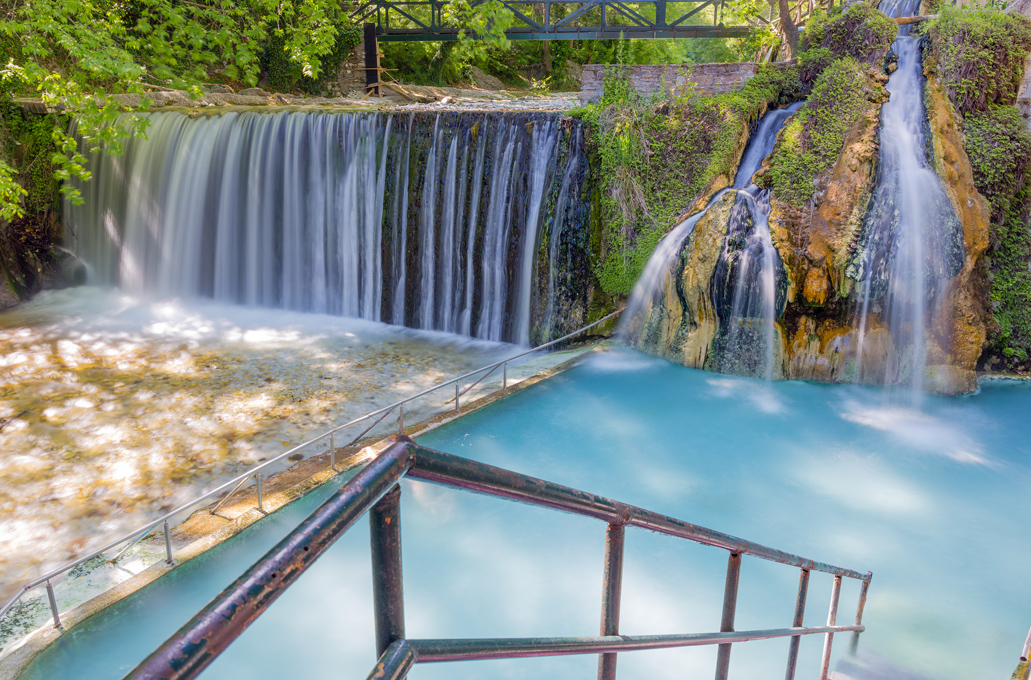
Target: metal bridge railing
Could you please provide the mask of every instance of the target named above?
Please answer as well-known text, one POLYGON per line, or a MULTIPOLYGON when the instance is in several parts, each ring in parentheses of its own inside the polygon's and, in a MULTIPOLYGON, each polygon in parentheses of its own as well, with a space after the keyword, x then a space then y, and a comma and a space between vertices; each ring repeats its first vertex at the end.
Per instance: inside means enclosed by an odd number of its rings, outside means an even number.
POLYGON ((852 632, 852 649, 857 646, 871 574, 821 563, 599 496, 419 446, 402 435, 393 443, 130 673, 126 680, 185 680, 196 677, 207 666, 345 532, 368 511, 370 516, 376 639, 378 661, 368 679, 403 679, 414 663, 599 653, 599 680, 613 680, 616 672, 616 654, 625 651, 719 644, 715 680, 727 679, 732 644, 757 639, 789 638, 786 680, 794 679, 801 635, 824 634, 820 679, 827 678, 834 634, 852 632), (596 637, 504 639, 410 639, 406 638, 402 574, 399 481, 405 476, 594 518, 607 523, 600 634, 596 637), (727 550, 729 555, 720 632, 674 635, 627 636, 618 634, 623 562, 624 531, 628 525, 727 550), (734 627, 741 562, 746 555, 800 568, 800 579, 792 627, 738 632, 734 627), (802 626, 811 571, 834 575, 827 625, 817 627, 802 626), (838 625, 836 621, 842 578, 862 581, 854 625, 838 625))
POLYGON ((451 385, 455 387, 455 410, 459 410, 461 397, 500 367, 503 373, 502 389, 507 389, 507 366, 513 361, 576 337, 621 313, 620 309, 596 321, 559 338, 448 380, 415 394, 337 426, 287 450, 241 475, 227 481, 201 496, 181 505, 159 518, 140 527, 72 562, 66 564, 24 585, 0 610, 0 619, 32 589, 45 585, 54 626, 61 627, 60 613, 52 581, 81 565, 120 546, 125 546, 109 561, 114 562, 133 546, 159 528, 163 531, 167 563, 173 564, 170 530, 170 521, 185 511, 212 500, 224 492, 229 492, 211 509, 212 515, 234 494, 253 480, 256 486, 258 511, 263 512, 262 482, 268 469, 304 449, 324 442, 328 444, 331 467, 336 468, 336 435, 347 428, 375 419, 371 425, 340 448, 348 448, 367 434, 395 410, 398 415, 398 433, 404 433, 404 405, 451 385), (462 390, 461 384, 478 375, 481 376, 462 390))
MULTIPOLYGON (((724 26, 725 0, 688 0, 681 2, 653 0, 629 4, 618 0, 503 0, 503 6, 511 16, 512 24, 504 33, 509 40, 612 39, 622 38, 739 38, 748 36, 759 18, 750 25, 724 26)), ((438 41, 457 40, 463 27, 450 19, 445 11, 447 4, 444 0, 361 0, 349 14, 356 24, 375 23, 375 38, 381 42, 400 41, 438 41)), ((471 0, 472 8, 482 4, 484 0, 471 0)))

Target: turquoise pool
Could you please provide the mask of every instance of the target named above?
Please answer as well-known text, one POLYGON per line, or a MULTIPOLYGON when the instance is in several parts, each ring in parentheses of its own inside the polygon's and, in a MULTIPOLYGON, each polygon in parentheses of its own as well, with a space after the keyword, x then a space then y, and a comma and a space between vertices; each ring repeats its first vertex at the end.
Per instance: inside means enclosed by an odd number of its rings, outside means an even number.
MULTIPOLYGON (((425 445, 608 496, 820 560, 874 573, 860 649, 869 663, 893 669, 890 677, 961 679, 1009 677, 1031 620, 1031 540, 1031 448, 1024 426, 1031 409, 1031 384, 1012 381, 987 382, 976 397, 926 399, 918 412, 876 389, 795 382, 766 383, 685 369, 626 350, 609 350, 558 376, 420 438, 425 445)), ((603 523, 415 482, 404 482, 402 506, 407 632, 410 637, 597 635, 604 527, 603 523)), ((360 522, 203 674, 205 678, 364 678, 375 661, 367 523, 360 522)), ((119 678, 332 492, 328 488, 298 502, 67 634, 38 659, 23 678, 119 678)), ((627 535, 621 633, 636 634, 717 630, 727 553, 631 529, 627 535)), ((794 569, 745 557, 737 618, 738 629, 788 626, 799 575, 794 569)), ((596 656, 416 666, 412 678, 589 678, 596 672, 596 656)), ((624 653, 618 662, 621 678, 711 675, 716 649, 624 653)), ((787 641, 765 641, 734 646, 731 678, 782 678, 787 641)), ((813 575, 806 624, 825 620, 831 578, 813 575)), ((816 677, 821 639, 805 638, 797 678, 816 677)), ((839 621, 852 618, 858 587, 846 582, 839 621)), ((843 655, 847 639, 837 640, 835 662, 843 655)))

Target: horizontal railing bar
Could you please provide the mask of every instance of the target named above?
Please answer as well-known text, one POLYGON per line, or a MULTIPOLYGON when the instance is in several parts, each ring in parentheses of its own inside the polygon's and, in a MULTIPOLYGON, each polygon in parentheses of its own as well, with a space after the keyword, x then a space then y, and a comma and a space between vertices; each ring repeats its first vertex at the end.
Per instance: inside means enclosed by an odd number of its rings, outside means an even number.
POLYGON ((592 517, 607 522, 637 527, 788 565, 865 581, 873 576, 869 573, 865 574, 801 557, 740 538, 599 496, 485 464, 413 445, 414 464, 408 476, 438 483, 592 517))
POLYGON ((215 496, 235 484, 240 485, 259 471, 276 464, 285 458, 342 430, 374 417, 391 412, 404 404, 486 370, 492 371, 499 366, 569 339, 604 322, 622 312, 621 308, 600 319, 552 341, 494 363, 479 368, 439 384, 326 431, 309 440, 297 445, 227 481, 201 496, 178 507, 147 524, 128 533, 83 557, 62 566, 26 584, 0 608, 0 618, 15 605, 25 593, 49 580, 53 579, 145 532, 149 532, 174 516, 215 496))
POLYGON ((410 463, 409 450, 410 440, 397 441, 369 464, 222 592, 126 677, 142 680, 146 678, 178 679, 194 678, 207 666, 255 619, 266 609, 327 549, 405 475, 410 463))
POLYGON ((594 654, 723 644, 806 635, 865 631, 865 626, 821 626, 817 627, 798 627, 760 630, 670 635, 531 638, 485 639, 408 639, 407 642, 416 653, 416 663, 500 659, 581 654, 594 654))
MULTIPOLYGON (((188 680, 197 676, 326 549, 405 475, 602 518, 614 516, 614 524, 625 526, 621 519, 643 511, 614 501, 421 447, 405 436, 397 436, 394 442, 225 590, 126 677, 133 680, 188 680)), ((832 621, 825 627, 804 627, 720 633, 629 637, 609 636, 590 638, 539 638, 488 640, 406 640, 420 662, 589 653, 613 653, 622 651, 730 643, 756 639, 866 630, 862 625, 838 626, 832 621)), ((809 565, 818 564, 766 548, 762 549, 809 565)), ((758 546, 730 536, 739 545, 758 546)), ((724 535, 709 531, 708 537, 724 535)))

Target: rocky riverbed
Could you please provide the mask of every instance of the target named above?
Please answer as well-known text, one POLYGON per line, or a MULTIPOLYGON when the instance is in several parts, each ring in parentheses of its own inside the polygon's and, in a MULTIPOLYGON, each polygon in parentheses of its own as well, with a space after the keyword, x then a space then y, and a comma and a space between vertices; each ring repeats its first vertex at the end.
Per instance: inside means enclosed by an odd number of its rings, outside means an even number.
POLYGON ((42 293, 30 302, 0 315, 0 598, 6 599, 28 580, 84 554, 309 437, 478 366, 516 352, 511 346, 465 340, 447 334, 419 332, 351 319, 177 301, 146 301, 92 287, 42 293))

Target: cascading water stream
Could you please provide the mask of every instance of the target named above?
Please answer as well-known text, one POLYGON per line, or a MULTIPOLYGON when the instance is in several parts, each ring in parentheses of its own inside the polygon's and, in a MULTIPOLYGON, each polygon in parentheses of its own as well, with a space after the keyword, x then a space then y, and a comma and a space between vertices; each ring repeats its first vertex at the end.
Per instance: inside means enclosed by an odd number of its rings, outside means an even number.
POLYGON ((713 276, 712 297, 720 322, 720 334, 716 340, 714 368, 722 372, 751 375, 773 380, 777 312, 784 300, 778 301, 777 270, 782 267, 780 257, 773 245, 769 227, 769 191, 761 191, 753 183, 738 191, 722 252, 713 276))
MULTIPOLYGON (((898 56, 898 67, 886 84, 891 97, 881 111, 880 158, 877 187, 863 226, 859 249, 847 272, 858 282, 856 308, 858 335, 856 355, 856 380, 886 384, 901 382, 910 384, 912 401, 919 402, 928 360, 928 330, 942 310, 940 302, 949 280, 961 269, 963 260, 961 226, 935 172, 928 159, 922 69, 918 39, 908 37, 908 26, 902 26, 893 47, 898 56), (870 342, 871 333, 884 328, 891 334, 887 357, 876 361, 869 354, 884 354, 883 342, 873 349, 870 342)), ((882 9, 890 16, 904 16, 916 9, 912 1, 896 0, 882 9)))
POLYGON ((97 283, 119 286, 132 292, 333 314, 526 344, 570 325, 554 319, 555 301, 534 302, 541 295, 573 295, 572 305, 586 308, 586 292, 554 284, 569 277, 542 267, 579 267, 588 256, 575 233, 587 228, 587 210, 580 210, 587 171, 579 122, 560 122, 558 115, 422 113, 391 115, 293 111, 229 113, 194 118, 178 113, 143 114, 149 119, 148 139, 128 140, 121 158, 97 152, 89 161, 95 179, 79 187, 87 202, 66 208, 67 241, 77 256, 92 266, 97 283), (541 239, 548 239, 548 252, 539 254, 541 239), (555 256, 561 246, 573 261, 555 256))
POLYGON ((739 329, 743 324, 760 325, 764 350, 759 375, 771 378, 773 373, 774 326, 776 314, 776 268, 780 262, 771 241, 768 222, 769 208, 768 192, 761 192, 750 180, 775 145, 777 134, 789 117, 800 107, 802 101, 784 108, 771 111, 762 117, 744 152, 732 187, 716 193, 702 210, 683 221, 661 240, 646 266, 632 293, 623 317, 621 333, 632 340, 639 336, 648 314, 662 299, 675 262, 696 225, 712 205, 730 190, 737 190, 734 224, 728 225, 728 234, 721 262, 724 266, 724 275, 732 271, 732 280, 727 282, 727 288, 733 291, 731 305, 716 306, 729 312, 721 320, 729 329, 725 338, 728 349, 739 348, 742 344, 739 329), (734 266, 727 266, 728 259, 735 260, 734 266))

